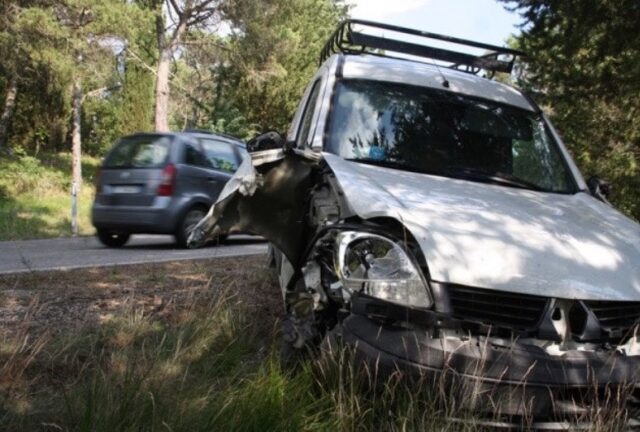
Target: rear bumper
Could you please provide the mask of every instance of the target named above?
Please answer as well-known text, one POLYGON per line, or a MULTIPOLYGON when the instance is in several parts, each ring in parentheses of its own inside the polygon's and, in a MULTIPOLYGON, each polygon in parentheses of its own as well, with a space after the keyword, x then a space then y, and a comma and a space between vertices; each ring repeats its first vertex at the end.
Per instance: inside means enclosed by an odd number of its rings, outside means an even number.
POLYGON ((93 204, 91 215, 93 225, 98 229, 111 229, 131 233, 147 233, 170 234, 175 231, 181 212, 182 206, 170 198, 157 198, 153 206, 148 207, 130 206, 105 206, 98 203, 93 204))
POLYGON ((637 396, 640 373, 640 356, 628 356, 613 352, 568 351, 562 356, 551 355, 539 347, 522 343, 491 338, 470 336, 443 336, 439 330, 428 329, 422 330, 400 328, 379 324, 364 316, 352 314, 343 321, 342 338, 347 345, 353 347, 357 360, 366 363, 378 382, 382 382, 391 374, 434 383, 446 389, 448 395, 463 395, 457 404, 476 411, 497 412, 501 415, 556 419, 588 414, 593 405, 594 398, 602 398, 606 392, 624 391, 637 396))

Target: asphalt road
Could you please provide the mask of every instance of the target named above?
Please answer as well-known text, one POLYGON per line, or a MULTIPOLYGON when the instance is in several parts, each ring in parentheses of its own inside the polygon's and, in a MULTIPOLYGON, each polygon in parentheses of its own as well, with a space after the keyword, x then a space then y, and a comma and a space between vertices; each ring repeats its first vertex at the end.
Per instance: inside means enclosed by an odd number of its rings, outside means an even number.
POLYGON ((0 274, 34 271, 131 264, 238 256, 267 253, 267 244, 260 237, 240 236, 231 236, 223 245, 211 246, 192 250, 176 249, 173 243, 173 237, 167 236, 136 235, 121 249, 112 249, 104 247, 93 237, 67 238, 0 242, 0 274))

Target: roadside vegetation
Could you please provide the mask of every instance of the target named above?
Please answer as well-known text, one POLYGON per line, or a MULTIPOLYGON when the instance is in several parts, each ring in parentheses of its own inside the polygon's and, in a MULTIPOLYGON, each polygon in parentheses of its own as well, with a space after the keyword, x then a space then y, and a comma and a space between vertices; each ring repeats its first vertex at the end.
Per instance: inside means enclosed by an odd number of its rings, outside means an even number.
MULTIPOLYGON (((36 158, 29 156, 0 157, 0 241, 67 236, 71 235, 71 176, 68 168, 72 156, 68 153, 49 153, 36 158)), ((84 183, 79 200, 79 234, 88 235, 94 232, 90 222, 90 208, 94 193, 93 181, 99 162, 98 158, 87 156, 83 158, 83 177, 84 183)))
MULTIPOLYGON (((342 0, 136 0, 123 2, 118 0, 44 1, 18 0, 0 2, 0 136, 0 154, 26 155, 35 159, 24 163, 29 170, 40 164, 49 168, 48 154, 69 150, 77 156, 57 165, 62 176, 45 176, 40 188, 52 188, 50 196, 30 195, 15 200, 14 191, 21 194, 24 189, 22 180, 13 175, 2 177, 4 192, 0 197, 1 216, 9 216, 11 220, 0 227, 0 239, 43 237, 67 234, 69 206, 57 191, 61 186, 67 192, 68 177, 80 171, 71 163, 82 155, 101 158, 118 137, 140 131, 202 129, 248 138, 268 128, 284 131, 309 78, 315 71, 319 50, 347 9, 342 0)), ((90 191, 85 190, 79 199, 82 216, 91 204, 90 191)), ((81 234, 89 232, 85 215, 79 221, 81 234)), ((0 160, 0 170, 6 164, 0 160)))
MULTIPOLYGON (((475 416, 459 404, 461 394, 466 402, 487 400, 483 392, 465 391, 441 384, 434 387, 392 379, 376 381, 375 374, 353 363, 348 352, 338 348, 315 361, 306 361, 298 370, 283 369, 279 363, 278 321, 281 311, 280 292, 264 256, 238 258, 0 276, 0 430, 80 431, 345 431, 366 430, 475 431, 484 430, 475 416)), ((624 417, 615 412, 608 415, 596 406, 594 431, 620 430, 624 417)))
MULTIPOLYGON (((181 2, 162 0, 107 1, 89 0, 62 2, 23 0, 0 3, 0 152, 32 156, 47 167, 47 155, 67 149, 100 158, 117 137, 138 131, 197 128, 234 135, 245 140, 268 128, 285 132, 302 93, 316 69, 319 52, 338 22, 349 15, 349 6, 341 0, 192 0, 181 2)), ((554 122, 585 176, 596 175, 612 183, 612 203, 632 218, 640 220, 640 100, 638 95, 640 79, 640 37, 637 31, 640 14, 637 0, 577 2, 546 0, 496 0, 520 14, 522 27, 508 42, 529 54, 514 76, 500 78, 529 90, 554 122)), ((62 228, 38 230, 34 215, 55 205, 26 197, 15 203, 6 192, 0 196, 0 208, 18 207, 2 214, 19 215, 28 212, 30 217, 18 217, 8 224, 30 226, 14 230, 13 238, 63 234, 68 205, 43 218, 62 228)), ((20 190, 21 186, 8 183, 5 175, 4 189, 20 190)), ((89 207, 88 196, 82 195, 81 210, 89 207)), ((71 160, 67 160, 61 171, 71 173, 71 160)), ((452 35, 461 33, 452 26, 452 35)))
POLYGON ((281 308, 278 289, 263 257, 112 268, 5 276, 0 279, 3 295, 0 313, 2 336, 0 340, 0 423, 5 430, 143 431, 148 430, 188 431, 207 430, 262 431, 321 430, 399 430, 406 429, 439 430, 446 425, 433 418, 433 412, 407 391, 394 391, 374 401, 358 385, 357 374, 343 361, 304 365, 297 373, 281 369, 278 359, 277 321, 281 308))

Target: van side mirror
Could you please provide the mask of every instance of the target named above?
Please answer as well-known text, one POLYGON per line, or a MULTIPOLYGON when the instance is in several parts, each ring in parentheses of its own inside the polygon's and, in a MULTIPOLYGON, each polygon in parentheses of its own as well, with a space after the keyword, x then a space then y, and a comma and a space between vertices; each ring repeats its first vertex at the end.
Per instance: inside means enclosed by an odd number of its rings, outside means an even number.
POLYGON ((280 149, 284 148, 285 140, 279 132, 275 131, 267 131, 251 139, 247 144, 247 149, 249 152, 253 152, 276 149, 280 149))
POLYGON ((610 194, 610 184, 596 176, 591 176, 587 181, 587 185, 592 196, 610 205, 608 198, 609 199, 610 194))

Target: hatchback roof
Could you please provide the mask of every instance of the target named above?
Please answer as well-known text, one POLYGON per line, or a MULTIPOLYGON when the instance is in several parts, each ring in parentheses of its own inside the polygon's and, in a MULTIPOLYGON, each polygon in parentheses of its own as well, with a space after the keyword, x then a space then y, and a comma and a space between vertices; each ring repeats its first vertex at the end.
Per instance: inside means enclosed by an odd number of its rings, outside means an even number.
POLYGON ((230 143, 241 147, 246 148, 246 143, 242 140, 238 138, 228 135, 219 133, 215 133, 204 130, 188 130, 184 131, 178 132, 173 131, 169 132, 137 132, 124 137, 148 136, 153 135, 161 136, 171 135, 169 136, 200 137, 210 137, 230 143))

